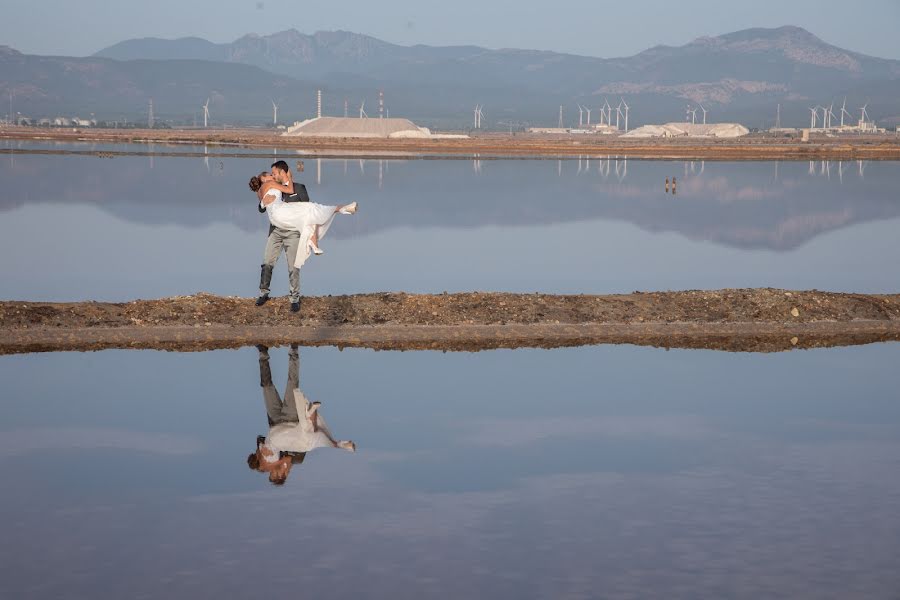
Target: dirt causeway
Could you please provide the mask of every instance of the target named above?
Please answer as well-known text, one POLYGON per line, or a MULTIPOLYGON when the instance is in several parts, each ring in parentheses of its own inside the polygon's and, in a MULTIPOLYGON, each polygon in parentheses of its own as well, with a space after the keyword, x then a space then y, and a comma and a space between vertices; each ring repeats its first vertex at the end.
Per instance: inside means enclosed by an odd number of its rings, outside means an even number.
POLYGON ((600 296, 491 293, 418 294, 378 293, 338 296, 303 297, 300 313, 290 313, 287 298, 273 298, 262 307, 256 307, 253 298, 226 297, 204 294, 118 303, 85 302, 57 303, 21 301, 0 301, 0 354, 46 351, 146 348, 184 351, 239 347, 252 344, 281 345, 292 343, 396 350, 419 349, 458 350, 528 347, 556 347, 606 343, 628 343, 663 347, 704 348, 737 351, 770 351, 900 340, 900 294, 880 295, 785 290, 764 288, 640 293, 600 296))
MULTIPOLYGON (((160 154, 189 145, 206 144, 210 156, 216 155, 216 148, 254 148, 298 150, 309 156, 391 157, 477 155, 481 158, 504 157, 623 156, 633 158, 667 159, 738 160, 900 160, 900 137, 893 135, 849 135, 830 137, 815 133, 807 143, 796 137, 780 137, 769 134, 754 134, 736 139, 675 138, 671 139, 632 139, 604 136, 484 133, 463 139, 320 138, 283 136, 272 130, 250 129, 51 129, 24 127, 0 128, 0 139, 69 142, 154 144, 154 153, 160 154)), ((133 152, 97 151, 100 156, 114 156, 133 152)), ((2 150, 8 152, 34 153, 28 148, 2 150)), ((49 149, 45 153, 74 153, 70 150, 49 149)))

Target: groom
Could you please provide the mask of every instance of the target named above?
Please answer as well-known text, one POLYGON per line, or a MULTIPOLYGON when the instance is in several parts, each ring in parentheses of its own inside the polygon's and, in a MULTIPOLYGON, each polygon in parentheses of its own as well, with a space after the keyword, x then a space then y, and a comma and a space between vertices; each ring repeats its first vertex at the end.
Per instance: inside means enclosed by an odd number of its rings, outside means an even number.
MULTIPOLYGON (((279 257, 283 249, 286 257, 289 276, 290 292, 290 312, 298 312, 300 308, 300 278, 299 269, 294 267, 300 241, 300 232, 276 227, 270 222, 269 230, 264 253, 264 261, 261 268, 259 295, 256 301, 256 306, 261 306, 269 300, 270 288, 273 271, 279 257)), ((289 167, 285 161, 279 160, 271 165, 271 173, 279 183, 286 184, 289 167)), ((283 196, 283 202, 308 202, 309 198, 305 188, 302 184, 294 183, 294 194, 283 196)), ((267 212, 266 208, 261 202, 258 207, 259 212, 267 212)), ((303 163, 298 161, 298 171, 303 172, 303 163)))

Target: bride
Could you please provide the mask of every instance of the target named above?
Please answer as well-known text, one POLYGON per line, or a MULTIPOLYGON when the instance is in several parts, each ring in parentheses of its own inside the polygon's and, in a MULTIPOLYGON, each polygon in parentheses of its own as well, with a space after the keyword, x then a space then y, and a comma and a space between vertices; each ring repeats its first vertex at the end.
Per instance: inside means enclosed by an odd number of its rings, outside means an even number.
POLYGON ((283 202, 282 193, 293 193, 293 183, 290 171, 288 171, 286 184, 279 184, 270 173, 263 172, 249 180, 249 188, 256 193, 259 200, 265 206, 272 224, 279 228, 298 231, 301 233, 301 242, 305 239, 307 244, 301 245, 306 251, 298 254, 294 267, 299 267, 304 261, 310 250, 318 256, 324 253, 318 246, 319 239, 324 236, 336 214, 353 215, 357 210, 357 203, 335 206, 318 204, 311 202, 283 202))

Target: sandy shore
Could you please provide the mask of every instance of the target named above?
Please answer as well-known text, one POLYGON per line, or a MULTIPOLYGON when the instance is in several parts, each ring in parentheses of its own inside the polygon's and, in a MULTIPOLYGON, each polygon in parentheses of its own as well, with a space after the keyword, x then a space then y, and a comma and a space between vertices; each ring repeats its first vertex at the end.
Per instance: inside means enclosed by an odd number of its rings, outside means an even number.
MULTIPOLYGON (((752 135, 733 140, 695 139, 622 139, 615 137, 579 135, 556 136, 523 134, 482 134, 466 139, 369 139, 284 137, 271 130, 232 129, 226 130, 55 129, 13 127, 0 129, 0 139, 65 142, 159 144, 167 147, 154 149, 160 153, 169 153, 181 145, 208 144, 210 155, 215 155, 216 147, 298 150, 311 156, 398 157, 413 155, 478 155, 482 158, 496 157, 617 156, 657 159, 737 160, 900 160, 900 137, 894 135, 829 137, 814 134, 810 142, 770 135, 752 135)), ((97 152, 91 153, 114 156, 125 152, 97 152)), ((5 149, 0 153, 31 150, 5 149)))
POLYGON ((144 348, 187 351, 239 347, 252 344, 281 345, 291 343, 398 350, 417 349, 464 350, 529 347, 547 348, 606 343, 624 343, 673 348, 703 348, 734 351, 772 351, 900 340, 900 294, 876 295, 779 290, 769 288, 640 293, 606 296, 480 293, 426 295, 387 293, 302 298, 301 313, 289 313, 287 298, 274 298, 262 307, 255 307, 253 299, 202 294, 122 303, 75 302, 57 303, 18 301, 0 302, 0 353, 127 348, 144 348))

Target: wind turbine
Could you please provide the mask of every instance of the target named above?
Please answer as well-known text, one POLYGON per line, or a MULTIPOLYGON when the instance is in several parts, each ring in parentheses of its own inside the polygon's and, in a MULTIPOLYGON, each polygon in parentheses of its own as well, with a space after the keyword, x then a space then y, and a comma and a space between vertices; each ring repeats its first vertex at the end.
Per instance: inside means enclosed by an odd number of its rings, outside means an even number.
POLYGON ((621 102, 625 109, 624 114, 624 118, 625 132, 627 133, 629 129, 628 124, 628 119, 629 107, 625 101, 622 97, 621 102))
POLYGON ((579 113, 579 127, 583 127, 583 107, 579 104, 577 104, 579 113))
POLYGON ((844 114, 852 120, 852 116, 846 109, 846 98, 845 96, 841 109, 841 119, 840 123, 842 128, 844 125, 844 114))
POLYGON ((482 126, 482 122, 484 117, 481 105, 477 105, 477 118, 478 128, 480 129, 482 126))
POLYGON ((827 117, 828 115, 827 122, 827 127, 830 129, 832 126, 832 121, 835 116, 833 112, 833 108, 834 104, 832 101, 828 109, 827 117))
POLYGON ((868 129, 868 122, 867 117, 868 119, 867 109, 868 103, 867 103, 861 107, 861 124, 863 129, 866 130, 868 129))
POLYGON ((620 103, 617 105, 616 110, 616 129, 619 130, 620 128, 620 119, 623 115, 621 108, 622 106, 622 102, 620 98, 620 103))
POLYGON ((591 121, 591 109, 587 107, 583 107, 586 112, 587 120, 586 125, 590 127, 591 121))
POLYGON ((480 128, 479 127, 479 111, 480 105, 476 104, 473 110, 473 114, 474 118, 473 127, 476 129, 480 128))
POLYGON ((810 107, 809 109, 811 112, 811 125, 810 129, 815 129, 816 124, 818 115, 818 108, 816 107, 810 107))
POLYGON ((271 101, 273 109, 273 126, 277 127, 277 113, 278 107, 273 98, 271 101))
POLYGON ((367 115, 364 109, 365 104, 365 100, 363 100, 360 106, 359 113, 359 118, 367 118, 367 115))
POLYGON ((208 107, 210 99, 208 97, 206 102, 203 106, 204 116, 204 128, 207 128, 208 125, 209 111, 208 107))
POLYGON ((611 107, 608 102, 608 98, 604 98, 604 104, 601 108, 601 124, 604 124, 604 117, 605 119, 605 124, 610 127, 611 123, 611 107))
POLYGON ((706 115, 708 111, 703 106, 703 105, 698 103, 701 111, 702 111, 703 115, 703 124, 706 124, 706 115))
POLYGON ((817 117, 818 115, 818 109, 822 109, 822 116, 821 120, 822 124, 822 128, 825 128, 826 124, 827 115, 827 111, 826 107, 817 105, 815 108, 817 109, 817 117))

